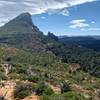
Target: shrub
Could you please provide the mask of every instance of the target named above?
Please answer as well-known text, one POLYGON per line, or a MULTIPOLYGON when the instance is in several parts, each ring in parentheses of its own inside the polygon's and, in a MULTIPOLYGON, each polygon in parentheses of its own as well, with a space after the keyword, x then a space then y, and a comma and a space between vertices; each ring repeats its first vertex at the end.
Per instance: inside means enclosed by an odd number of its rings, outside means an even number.
POLYGON ((0 80, 6 80, 7 78, 3 72, 0 72, 0 80))
POLYGON ((39 81, 39 78, 34 76, 30 76, 32 77, 28 77, 28 81, 32 82, 36 82, 35 83, 39 81))
POLYGON ((39 100, 66 100, 66 98, 60 94, 59 95, 55 94, 50 96, 48 95, 44 95, 39 98, 39 100))
POLYGON ((20 76, 16 73, 11 73, 9 74, 11 79, 18 79, 19 77, 20 76))
POLYGON ((68 93, 64 93, 63 95, 66 99, 67 97, 67 100, 86 100, 86 98, 84 98, 84 96, 80 94, 78 94, 74 92, 66 92, 68 93))
POLYGON ((62 82, 61 89, 61 93, 65 93, 66 92, 71 91, 69 84, 64 82, 63 84, 62 82))
POLYGON ((50 95, 52 95, 54 93, 53 90, 49 87, 48 87, 44 89, 43 94, 50 95))
POLYGON ((40 96, 39 100, 84 100, 86 99, 82 96, 76 93, 72 92, 66 92, 68 93, 60 94, 54 94, 50 96, 51 95, 44 95, 40 96))
POLYGON ((28 90, 28 85, 24 84, 20 84, 16 86, 15 89, 14 94, 14 98, 22 99, 29 95, 30 93, 29 88, 28 90))
POLYGON ((15 88, 14 94, 14 98, 23 99, 24 98, 33 92, 34 92, 38 95, 52 95, 54 93, 52 89, 43 83, 37 83, 39 84, 34 83, 30 83, 26 84, 18 83, 16 87, 15 88))
POLYGON ((35 91, 37 95, 41 95, 45 94, 48 95, 52 95, 54 93, 52 89, 48 86, 43 83, 39 83, 36 88, 36 91, 35 91))

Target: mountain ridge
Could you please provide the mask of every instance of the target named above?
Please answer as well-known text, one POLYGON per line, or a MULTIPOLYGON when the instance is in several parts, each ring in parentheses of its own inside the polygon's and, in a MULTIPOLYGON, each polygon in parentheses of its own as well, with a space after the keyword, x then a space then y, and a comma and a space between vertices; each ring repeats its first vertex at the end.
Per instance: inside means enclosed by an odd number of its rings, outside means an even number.
POLYGON ((44 45, 42 42, 42 36, 44 39, 44 36, 42 32, 40 32, 40 30, 33 24, 31 16, 29 13, 25 13, 21 14, 17 17, 10 21, 2 27, 0 29, 0 42, 3 43, 7 43, 12 45, 12 44, 18 47, 18 46, 31 51, 37 51, 35 52, 42 51, 46 51, 45 43, 44 45))
POLYGON ((25 13, 21 14, 15 18, 10 21, 6 24, 0 28, 0 35, 7 34, 5 33, 9 34, 20 33, 33 33, 35 31, 39 31, 39 29, 33 24, 31 16, 29 13, 25 13))

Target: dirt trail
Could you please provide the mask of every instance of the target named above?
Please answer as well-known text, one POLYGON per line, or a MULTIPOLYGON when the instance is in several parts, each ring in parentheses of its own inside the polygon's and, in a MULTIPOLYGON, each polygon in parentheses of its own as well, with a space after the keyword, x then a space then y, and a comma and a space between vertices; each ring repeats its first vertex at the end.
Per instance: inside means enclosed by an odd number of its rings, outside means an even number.
MULTIPOLYGON (((5 99, 10 100, 14 100, 13 96, 14 88, 16 84, 15 81, 11 80, 7 80, 9 81, 5 81, 3 82, 5 86, 1 87, 0 88, 0 96, 4 96, 6 93, 5 99)), ((33 93, 34 94, 32 94, 24 99, 22 100, 38 100, 39 97, 33 93)))
POLYGON ((15 82, 11 80, 8 81, 6 81, 4 83, 5 86, 2 87, 0 88, 0 93, 1 95, 5 95, 5 99, 7 99, 7 100, 15 100, 13 99, 13 91, 14 91, 14 87, 15 87, 15 82), (5 95, 6 94, 6 95, 5 95))
POLYGON ((84 93, 89 94, 91 91, 88 90, 79 85, 75 84, 74 85, 73 83, 72 88, 84 93))
POLYGON ((7 79, 10 79, 9 74, 10 69, 11 71, 11 65, 9 64, 1 64, 1 65, 5 72, 5 77, 6 75, 7 79))
POLYGON ((57 86, 50 85, 51 89, 53 90, 55 94, 60 94, 61 93, 61 89, 57 86))

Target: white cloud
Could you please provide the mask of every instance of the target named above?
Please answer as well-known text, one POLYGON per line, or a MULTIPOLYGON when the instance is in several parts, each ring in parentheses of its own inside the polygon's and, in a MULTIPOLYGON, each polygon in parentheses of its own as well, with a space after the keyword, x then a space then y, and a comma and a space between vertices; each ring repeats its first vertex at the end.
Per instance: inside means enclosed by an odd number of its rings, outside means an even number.
POLYGON ((95 24, 95 21, 90 22, 93 24, 95 24))
POLYGON ((86 20, 84 19, 77 19, 79 20, 74 20, 70 21, 69 29, 70 28, 75 29, 79 29, 81 31, 86 31, 84 32, 89 31, 100 31, 100 28, 98 27, 91 27, 92 25, 91 24, 97 23, 94 21, 92 21, 88 24, 86 20))
POLYGON ((51 13, 61 14, 67 16, 69 15, 69 13, 67 9, 67 8, 78 5, 89 2, 98 1, 96 0, 0 0, 0 24, 3 23, 1 22, 6 20, 4 19, 10 20, 20 14, 24 12, 28 12, 32 14, 39 14, 47 12, 48 13, 53 14, 51 13))
POLYGON ((89 27, 89 24, 86 23, 86 20, 82 19, 78 19, 80 20, 73 20, 69 23, 72 24, 68 27, 73 28, 75 28, 82 29, 86 27, 89 27))
POLYGON ((69 23, 73 24, 85 22, 87 20, 81 19, 77 19, 79 20, 73 20, 69 23))
POLYGON ((41 19, 46 19, 46 17, 42 16, 41 19))
POLYGON ((66 9, 64 9, 59 13, 65 16, 69 16, 69 11, 66 9))
POLYGON ((90 28, 87 30, 92 31, 99 31, 100 29, 100 28, 90 28))
POLYGON ((100 31, 100 28, 96 27, 91 27, 86 29, 84 28, 79 30, 86 32, 89 31, 87 32, 92 31, 100 31))

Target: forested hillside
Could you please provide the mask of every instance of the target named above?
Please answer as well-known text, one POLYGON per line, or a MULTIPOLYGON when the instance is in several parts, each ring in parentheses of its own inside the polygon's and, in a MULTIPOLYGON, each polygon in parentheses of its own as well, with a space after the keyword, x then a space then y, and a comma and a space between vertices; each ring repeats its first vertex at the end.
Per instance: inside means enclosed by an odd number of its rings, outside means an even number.
POLYGON ((72 37, 63 36, 59 37, 59 40, 65 43, 75 43, 81 46, 85 47, 89 49, 93 49, 95 51, 100 51, 100 36, 78 36, 72 37))
MULTIPOLYGON (((13 88, 13 96, 14 100, 19 99, 17 100, 24 99, 26 97, 34 94, 40 100, 72 100, 91 100, 91 99, 95 100, 99 100, 100 94, 100 53, 93 50, 89 48, 89 49, 84 46, 80 46, 77 42, 73 43, 74 42, 67 42, 67 43, 61 40, 51 32, 48 32, 48 35, 44 35, 32 22, 31 15, 28 13, 23 13, 0 28, 0 88, 1 86, 0 90, 1 92, 3 87, 3 90, 5 85, 6 87, 6 83, 10 81, 14 83, 13 88)), ((2 98, 2 94, 0 94, 1 99, 2 98)), ((3 96, 6 98, 7 100, 7 96, 3 96)))

